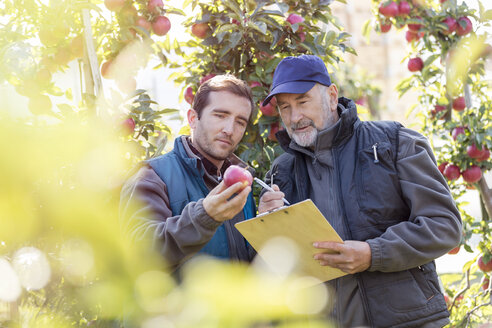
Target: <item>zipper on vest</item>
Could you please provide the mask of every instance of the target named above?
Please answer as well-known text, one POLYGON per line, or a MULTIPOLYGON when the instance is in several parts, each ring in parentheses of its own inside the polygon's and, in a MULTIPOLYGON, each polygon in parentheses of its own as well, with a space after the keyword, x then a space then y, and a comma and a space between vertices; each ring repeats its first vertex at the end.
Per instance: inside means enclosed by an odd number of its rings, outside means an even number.
POLYGON ((377 154, 377 149, 378 143, 376 143, 372 146, 373 150, 374 158, 374 163, 377 163, 375 164, 379 163, 379 160, 377 154))
MULTIPOLYGON (((351 239, 353 238, 348 225, 346 212, 344 204, 341 183, 337 154, 334 150, 334 148, 331 149, 333 159, 335 175, 337 182, 336 184, 337 188, 337 194, 341 196, 337 198, 340 208, 342 212, 342 218, 346 232, 347 236, 351 239)), ((359 274, 354 274, 355 278, 357 281, 358 286, 361 296, 366 318, 370 327, 374 327, 372 318, 370 314, 369 307, 367 300, 367 296, 363 287, 364 287, 362 279, 359 274)), ((377 143, 374 145, 377 146, 377 143)))

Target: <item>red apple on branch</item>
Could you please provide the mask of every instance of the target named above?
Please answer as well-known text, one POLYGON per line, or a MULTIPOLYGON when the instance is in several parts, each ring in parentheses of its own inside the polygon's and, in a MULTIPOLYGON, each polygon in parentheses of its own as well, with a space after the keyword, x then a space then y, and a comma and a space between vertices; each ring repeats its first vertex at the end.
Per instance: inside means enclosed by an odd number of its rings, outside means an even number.
POLYGON ((206 75, 200 79, 199 83, 202 84, 207 81, 211 79, 217 75, 212 73, 206 75))
POLYGON ((129 135, 133 134, 135 127, 135 123, 134 119, 130 117, 130 118, 125 119, 121 124, 121 127, 124 132, 129 135))
POLYGON ((442 31, 443 34, 448 35, 452 33, 456 30, 457 26, 457 22, 454 18, 450 17, 446 17, 442 22, 448 26, 447 30, 442 31))
POLYGON ((388 20, 384 22, 381 21, 380 24, 380 28, 382 33, 386 33, 391 29, 392 25, 391 21, 388 20))
POLYGON ((163 1, 161 0, 149 0, 147 6, 148 11, 152 13, 157 13, 160 9, 158 8, 163 8, 164 6, 163 1))
POLYGON ((482 177, 482 172, 480 168, 476 165, 473 165, 461 173, 464 180, 468 183, 475 183, 479 181, 482 177))
POLYGON ((420 57, 415 57, 417 58, 411 58, 408 62, 408 70, 412 72, 422 71, 420 70, 422 70, 424 66, 424 62, 423 61, 420 57))
POLYGON ((489 159, 490 155, 490 151, 489 150, 485 148, 482 152, 482 155, 479 157, 475 159, 480 162, 483 161, 487 161, 485 160, 489 159))
POLYGON ((469 18, 465 16, 466 17, 460 17, 457 22, 456 30, 456 34, 460 36, 463 36, 471 32, 473 27, 472 23, 469 18))
POLYGON ((192 34, 199 38, 204 39, 205 39, 211 30, 210 29, 207 23, 196 23, 192 25, 191 30, 192 34))
POLYGON ((304 22, 304 18, 303 17, 298 15, 294 13, 291 13, 286 20, 288 22, 292 25, 294 24, 298 24, 304 22))
POLYGON ((152 29, 156 35, 163 36, 167 34, 171 27, 171 23, 169 19, 165 16, 157 16, 152 23, 152 29))
POLYGON ((488 277, 484 275, 481 281, 481 286, 484 291, 488 289, 490 282, 490 281, 489 277, 488 277))
POLYGON ((457 111, 463 111, 466 107, 466 105, 465 98, 462 96, 453 100, 452 108, 457 111))
POLYGON ((459 178, 460 176, 460 171, 459 167, 453 164, 448 164, 444 170, 443 175, 449 180, 455 180, 459 178))
POLYGON ((434 116, 438 113, 444 111, 448 110, 446 106, 436 104, 434 108, 434 109, 431 110, 431 115, 434 116))
POLYGON ((398 6, 398 16, 404 17, 409 15, 411 10, 411 7, 409 3, 405 1, 401 1, 398 6))
POLYGON ((452 255, 457 254, 460 250, 461 245, 458 246, 449 251, 448 254, 452 255))
POLYGON ((491 258, 488 262, 484 262, 483 257, 484 256, 480 256, 477 261, 477 264, 479 268, 481 271, 486 272, 492 271, 492 260, 491 258))
POLYGON ((406 40, 410 43, 410 42, 417 41, 423 37, 424 33, 422 32, 417 32, 412 30, 408 30, 405 35, 406 40))
POLYGON ((187 87, 186 91, 185 89, 184 97, 185 101, 191 105, 193 104, 194 98, 194 93, 192 87, 187 87))
POLYGON ((467 153, 469 157, 473 159, 477 159, 482 158, 483 154, 484 153, 486 149, 482 147, 480 149, 473 143, 467 147, 467 153))
POLYGON ((264 106, 260 104, 260 111, 261 111, 263 115, 268 116, 277 116, 278 114, 274 106, 273 106, 271 101, 266 105, 264 106))
POLYGON ((237 182, 241 182, 242 183, 244 187, 253 185, 252 184, 253 178, 250 172, 246 169, 236 165, 230 165, 226 170, 224 174, 224 182, 227 187, 231 186, 237 182))
POLYGON ((135 20, 135 25, 141 27, 147 31, 150 31, 152 26, 152 24, 143 17, 137 17, 136 22, 135 20))
POLYGON ((389 2, 385 2, 380 5, 379 9, 379 13, 386 17, 394 17, 398 15, 399 9, 398 5, 396 2, 390 1, 389 2))
POLYGON ((125 0, 104 0, 104 3, 107 8, 108 9, 112 11, 119 11, 125 4, 125 0))
POLYGON ((448 162, 444 162, 440 164, 439 163, 438 168, 442 175, 443 173, 444 175, 444 171, 445 169, 448 164, 448 162))
POLYGON ((268 136, 268 139, 272 141, 277 141, 276 134, 280 129, 280 126, 278 122, 275 122, 270 125, 270 132, 268 136))
POLYGON ((452 131, 452 136, 453 140, 456 140, 458 136, 458 135, 463 134, 465 134, 465 128, 461 126, 457 126, 459 127, 455 127, 452 131))

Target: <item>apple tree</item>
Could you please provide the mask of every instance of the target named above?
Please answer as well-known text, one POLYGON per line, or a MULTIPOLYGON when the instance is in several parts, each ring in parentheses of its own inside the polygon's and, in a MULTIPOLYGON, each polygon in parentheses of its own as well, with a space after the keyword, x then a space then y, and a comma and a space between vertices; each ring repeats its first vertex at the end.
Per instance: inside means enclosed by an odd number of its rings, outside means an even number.
POLYGON ((485 64, 491 57, 490 35, 484 29, 491 26, 492 11, 486 11, 478 0, 478 10, 471 8, 467 1, 445 0, 381 1, 373 0, 373 9, 375 16, 372 23, 376 30, 386 34, 392 27, 405 30, 405 37, 408 43, 408 55, 406 61, 410 76, 399 83, 397 89, 401 95, 412 89, 418 92, 418 103, 408 109, 422 118, 422 131, 430 137, 442 173, 446 178, 459 207, 463 221, 463 238, 460 246, 449 253, 456 254, 462 246, 468 253, 474 251, 471 240, 472 236, 478 240, 476 248, 478 254, 475 259, 465 264, 461 281, 445 284, 445 289, 453 327, 467 327, 472 323, 490 322, 492 312, 490 278, 492 267, 492 192, 483 176, 492 168, 489 149, 492 149, 492 113, 491 82, 486 75, 485 64), (481 207, 482 219, 472 217, 464 208, 465 203, 459 199, 468 189, 477 189, 481 207))
POLYGON ((274 69, 283 57, 308 53, 320 56, 328 64, 337 65, 342 55, 347 52, 355 52, 345 43, 350 35, 340 31, 340 27, 329 6, 332 1, 325 0, 305 1, 262 1, 246 0, 206 1, 188 0, 183 4, 198 14, 188 17, 185 23, 194 38, 186 42, 182 42, 173 50, 182 57, 171 66, 180 69, 170 77, 182 85, 184 99, 191 104, 195 93, 201 83, 217 74, 230 73, 248 82, 252 89, 255 103, 259 104, 252 114, 252 121, 238 149, 239 156, 257 170, 257 176, 263 177, 271 162, 281 151, 274 135, 282 126, 273 100, 268 106, 262 106, 261 102, 266 96, 272 81, 274 69))

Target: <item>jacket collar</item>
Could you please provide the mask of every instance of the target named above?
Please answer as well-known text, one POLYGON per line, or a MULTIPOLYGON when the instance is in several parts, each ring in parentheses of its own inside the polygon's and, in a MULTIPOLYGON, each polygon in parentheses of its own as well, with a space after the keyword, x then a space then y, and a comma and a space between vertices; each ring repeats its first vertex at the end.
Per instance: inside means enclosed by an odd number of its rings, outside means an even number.
MULTIPOLYGON (((341 144, 347 140, 353 133, 355 127, 359 121, 357 114, 357 109, 354 101, 344 97, 340 97, 338 101, 338 105, 337 109, 340 117, 337 123, 338 127, 336 134, 332 139, 331 146, 336 146, 341 144)), ((280 145, 284 151, 294 154, 297 151, 291 148, 291 142, 295 143, 289 136, 286 130, 280 130, 276 135, 280 145)), ((323 142, 322 138, 326 138, 325 134, 322 130, 318 136, 316 148, 320 147, 319 142, 323 142)), ((296 148, 301 146, 296 145, 296 148)))

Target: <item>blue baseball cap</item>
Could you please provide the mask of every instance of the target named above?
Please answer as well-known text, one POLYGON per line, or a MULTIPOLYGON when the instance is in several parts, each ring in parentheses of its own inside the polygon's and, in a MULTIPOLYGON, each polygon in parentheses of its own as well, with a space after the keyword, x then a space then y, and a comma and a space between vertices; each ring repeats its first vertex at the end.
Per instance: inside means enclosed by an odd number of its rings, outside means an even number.
POLYGON ((297 57, 290 56, 283 59, 278 65, 274 73, 273 80, 269 94, 265 99, 262 104, 264 106, 268 104, 273 96, 282 93, 302 94, 310 90, 317 83, 319 83, 327 86, 331 85, 331 80, 324 62, 319 57, 312 55, 302 55, 297 57))

